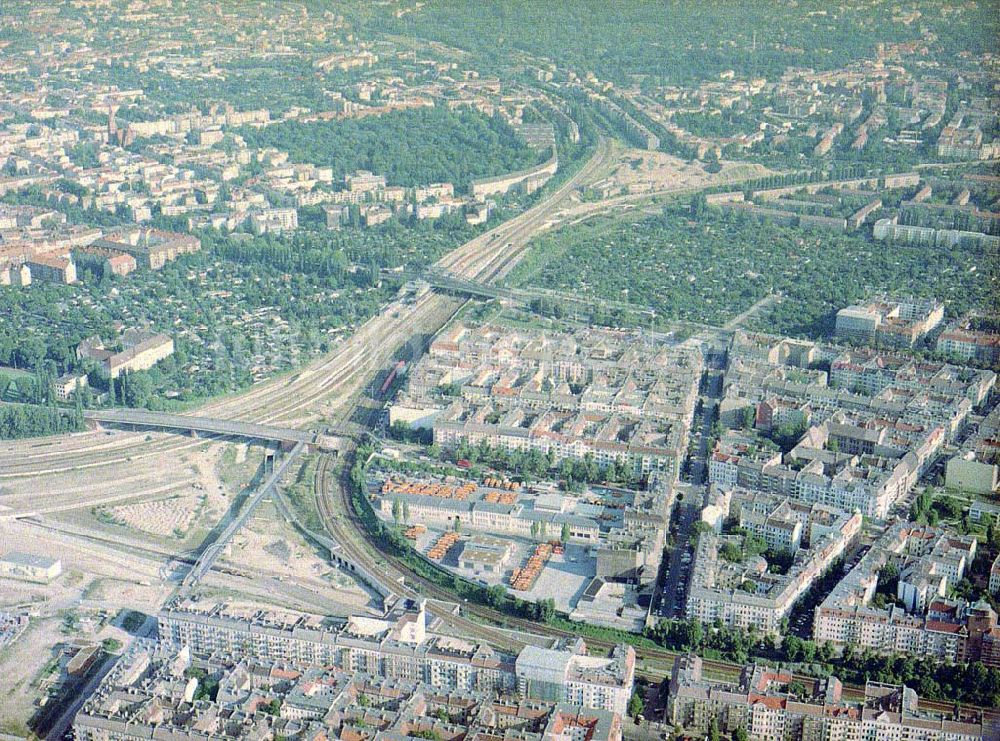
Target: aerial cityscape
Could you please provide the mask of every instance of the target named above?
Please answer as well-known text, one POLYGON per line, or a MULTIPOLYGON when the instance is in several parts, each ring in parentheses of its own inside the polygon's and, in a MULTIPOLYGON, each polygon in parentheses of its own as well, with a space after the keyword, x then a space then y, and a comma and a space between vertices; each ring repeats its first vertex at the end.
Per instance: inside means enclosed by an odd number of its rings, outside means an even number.
POLYGON ((0 5, 0 740, 469 741, 1000 741, 1000 7, 995 0, 670 0, 496 0, 4 0, 0 5))

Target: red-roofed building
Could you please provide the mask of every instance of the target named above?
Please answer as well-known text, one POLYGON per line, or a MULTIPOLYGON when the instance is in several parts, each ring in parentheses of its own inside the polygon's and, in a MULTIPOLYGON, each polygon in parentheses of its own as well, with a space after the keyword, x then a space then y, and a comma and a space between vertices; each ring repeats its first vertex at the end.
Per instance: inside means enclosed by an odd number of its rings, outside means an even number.
POLYGON ((969 710, 958 719, 953 712, 941 713, 921 709, 916 693, 908 687, 868 682, 862 700, 849 702, 843 698, 841 683, 835 677, 819 680, 798 677, 756 665, 746 667, 737 683, 706 678, 702 672, 702 660, 694 655, 676 658, 669 683, 667 719, 687 735, 704 739, 713 720, 724 737, 741 728, 752 739, 763 741, 907 741, 977 741, 984 738, 996 738, 995 730, 983 724, 982 714, 969 710))

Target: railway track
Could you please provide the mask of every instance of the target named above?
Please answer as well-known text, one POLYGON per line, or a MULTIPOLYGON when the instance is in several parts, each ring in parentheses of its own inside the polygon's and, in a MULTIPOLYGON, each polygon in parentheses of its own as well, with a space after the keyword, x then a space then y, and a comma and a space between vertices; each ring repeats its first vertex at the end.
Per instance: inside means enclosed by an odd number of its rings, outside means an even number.
POLYGON ((595 153, 581 168, 542 203, 533 207, 520 216, 473 240, 461 249, 450 253, 436 263, 435 267, 461 278, 487 283, 494 282, 506 276, 520 260, 527 249, 530 238, 571 195, 578 186, 607 164, 613 152, 610 141, 602 137, 599 141, 595 153))
MULTIPOLYGON (((340 516, 334 511, 331 500, 333 489, 344 490, 342 486, 332 487, 333 477, 330 468, 331 459, 325 455, 318 463, 314 479, 317 506, 321 520, 333 539, 338 543, 345 558, 362 566, 373 574, 384 574, 385 582, 398 596, 405 598, 427 597, 441 602, 454 603, 454 597, 442 589, 419 591, 408 585, 408 572, 400 569, 393 559, 384 559, 371 556, 344 527, 340 516)), ((501 631, 486 627, 448 609, 432 605, 428 608, 432 614, 460 633, 482 639, 495 646, 511 651, 517 651, 526 644, 501 631)), ((353 510, 343 510, 348 520, 359 528, 363 527, 353 510)))
MULTIPOLYGON (((396 584, 402 597, 422 596, 442 602, 455 603, 454 594, 432 581, 412 571, 403 560, 381 551, 354 509, 345 480, 336 484, 330 472, 331 459, 325 455, 318 463, 314 480, 315 493, 321 520, 349 558, 363 565, 374 573, 383 572, 396 584), (367 548, 358 545, 354 539, 354 534, 362 534, 367 548), (352 526, 351 531, 342 527, 345 520, 352 526), (334 510, 335 502, 339 502, 339 511, 334 510)), ((476 636, 493 643, 498 640, 509 643, 509 631, 518 631, 541 635, 555 639, 580 637, 578 633, 514 616, 474 603, 461 603, 462 612, 476 617, 480 622, 466 619, 461 621, 462 626, 476 636)), ((637 649, 638 657, 648 662, 672 662, 682 652, 646 647, 637 649)), ((704 665, 715 670, 738 673, 741 667, 731 663, 706 660, 704 665)), ((604 639, 585 637, 587 645, 609 652, 618 642, 604 639)))
MULTIPOLYGON (((475 626, 472 633, 492 644, 494 635, 507 636, 507 631, 517 631, 546 636, 554 639, 582 637, 578 633, 514 616, 474 603, 463 603, 461 607, 463 613, 477 618, 479 622, 466 620, 462 624, 475 626)), ((354 510, 345 480, 338 487, 341 513, 365 539, 368 545, 384 563, 390 564, 395 580, 417 586, 419 594, 443 601, 454 601, 454 596, 448 590, 412 571, 403 560, 382 551, 354 510)), ((684 652, 649 646, 636 646, 637 675, 652 681, 659 681, 669 676, 674 660, 684 652)), ((745 666, 734 662, 702 658, 703 666, 712 673, 735 678, 739 676, 745 666)), ((327 472, 321 479, 317 474, 316 485, 317 501, 325 499, 324 510, 321 516, 324 521, 338 517, 330 510, 332 482, 327 472)), ((951 713, 955 703, 921 699, 921 707, 937 712, 951 713)), ((589 647, 599 649, 604 652, 610 651, 619 641, 582 636, 589 647)), ((1000 711, 968 704, 962 705, 983 714, 984 719, 1000 719, 1000 711)), ((854 697, 864 697, 864 687, 844 682, 844 691, 854 697)), ((793 678, 809 685, 816 678, 801 674, 793 674, 793 678)), ((354 549, 354 558, 372 558, 362 549, 354 549)))
MULTIPOLYGON (((220 416, 238 414, 255 422, 275 423, 308 409, 311 405, 345 386, 348 381, 367 375, 374 365, 385 364, 394 349, 408 340, 415 326, 425 326, 430 334, 444 325, 455 311, 454 301, 428 294, 411 307, 399 307, 397 312, 383 312, 362 326, 337 352, 278 384, 264 384, 239 396, 206 405, 199 409, 199 413, 220 416)), ((609 142, 602 138, 592 158, 543 202, 447 254, 434 267, 451 271, 462 277, 489 282, 510 270, 522 257, 529 238, 572 193, 578 185, 605 164, 612 150, 609 142), (514 246, 511 250, 496 249, 505 242, 514 246)))
MULTIPOLYGON (((429 333, 445 324, 463 303, 430 294, 396 314, 384 311, 361 326, 355 334, 335 350, 297 373, 261 383, 242 394, 202 405, 195 413, 272 424, 301 417, 316 418, 315 405, 336 394, 352 399, 340 405, 344 418, 350 418, 357 407, 356 394, 376 369, 390 360, 396 349, 408 340, 415 326, 425 325, 429 333)), ((609 142, 602 138, 592 158, 541 203, 439 259, 435 267, 465 279, 491 284, 505 278, 526 253, 530 239, 572 194, 577 186, 606 164, 612 152, 609 142)), ((413 572, 400 560, 380 552, 354 511, 347 488, 334 485, 329 456, 321 457, 314 480, 318 510, 326 528, 343 549, 344 555, 376 573, 382 572, 403 597, 427 596, 442 603, 454 603, 454 594, 413 572), (333 488, 340 492, 340 515, 336 512, 333 488), (354 536, 360 533, 366 545, 358 544, 354 536)), ((135 435, 135 442, 116 446, 111 450, 102 438, 67 455, 57 450, 35 450, 15 468, 6 466, 0 476, 23 477, 58 458, 60 473, 86 467, 126 463, 199 445, 204 441, 147 440, 145 435, 135 435), (94 462, 95 455, 106 458, 94 462)), ((437 617, 460 632, 513 651, 525 644, 512 637, 509 631, 520 631, 555 638, 578 637, 575 633, 502 613, 479 604, 462 604, 463 616, 440 607, 432 608, 437 617)), ((659 680, 680 652, 645 646, 636 648, 640 663, 664 668, 646 675, 659 680)), ((704 659, 706 669, 731 676, 738 675, 743 666, 729 662, 704 659)), ((151 557, 170 557, 190 564, 193 560, 148 547, 132 551, 151 557)), ((589 646, 608 651, 615 642, 597 638, 585 638, 589 646)), ((923 700, 922 706, 950 712, 952 703, 923 700)), ((232 576, 251 577, 255 574, 225 566, 219 570, 232 576)), ((846 691, 856 694, 864 688, 844 684, 846 691)), ((995 711, 979 708, 996 717, 995 711)))
MULTIPOLYGON (((464 303, 433 293, 408 306, 391 306, 369 320, 335 350, 296 373, 265 381, 238 395, 206 403, 190 413, 259 423, 314 424, 322 420, 323 410, 317 408, 350 394, 407 342, 417 328, 430 335, 446 323, 464 303)), ((575 188, 608 160, 610 144, 602 139, 593 157, 540 204, 466 243, 439 260, 436 266, 466 278, 489 281, 513 268, 526 249, 527 240, 572 193, 575 188)), ((33 450, 23 457, 24 446, 13 447, 8 460, 17 461, 0 469, 0 478, 13 479, 102 467, 130 465, 142 458, 173 453, 203 443, 189 440, 148 440, 146 435, 138 435, 109 449, 107 439, 99 436, 69 452, 33 450)))

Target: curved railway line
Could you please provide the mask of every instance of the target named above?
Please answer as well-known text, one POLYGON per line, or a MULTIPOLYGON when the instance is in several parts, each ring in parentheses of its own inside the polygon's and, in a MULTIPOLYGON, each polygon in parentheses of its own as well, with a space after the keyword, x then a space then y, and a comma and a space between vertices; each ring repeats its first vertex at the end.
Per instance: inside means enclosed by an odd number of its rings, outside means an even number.
MULTIPOLYGON (((338 484, 340 510, 353 527, 353 531, 362 533, 370 553, 356 545, 352 546, 351 557, 365 559, 362 563, 381 558, 384 565, 378 569, 386 573, 392 573, 394 580, 419 586, 419 594, 444 602, 454 602, 454 596, 444 588, 412 571, 403 561, 380 550, 354 509, 344 480, 338 484)), ((582 637, 578 633, 514 616, 474 603, 463 603, 460 608, 464 614, 475 616, 481 622, 465 619, 462 624, 467 632, 496 645, 496 636, 508 637, 507 630, 527 632, 555 638, 582 637)), ((685 652, 646 646, 636 646, 637 674, 657 682, 668 676, 674 659, 685 652), (658 671, 650 671, 649 665, 663 667, 658 671)), ((345 534, 330 506, 333 495, 330 488, 333 483, 328 471, 330 459, 325 455, 318 465, 315 481, 317 502, 325 502, 320 511, 324 524, 330 523, 336 529, 330 531, 338 542, 344 543, 345 534)), ((737 677, 744 667, 734 662, 703 658, 703 666, 712 673, 737 677)), ((952 713, 955 703, 921 698, 920 707, 942 713, 952 713)), ((610 651, 618 641, 582 636, 589 647, 610 651)), ((983 713, 984 718, 1000 718, 1000 711, 964 703, 963 706, 983 713)), ((852 697, 864 697, 864 687, 843 682, 844 692, 852 697)), ((792 678, 805 682, 812 682, 815 678, 808 675, 796 674, 792 678)), ((417 591, 410 588, 410 597, 417 591)))
MULTIPOLYGON (((465 302, 430 293, 409 306, 392 305, 367 321, 335 350, 295 373, 262 382, 240 394, 206 403, 190 413, 269 424, 285 423, 289 426, 320 421, 316 406, 339 393, 338 416, 348 420, 358 408, 357 392, 419 328, 430 334, 446 324, 465 302)), ((577 637, 576 633, 505 614, 482 605, 465 603, 458 614, 439 605, 454 604, 454 596, 447 590, 413 572, 405 563, 380 551, 353 508, 347 488, 332 475, 330 456, 322 455, 317 465, 314 481, 317 508, 325 528, 340 545, 344 556, 385 577, 404 596, 425 596, 439 602, 431 611, 451 628, 512 651, 524 645, 512 632, 526 632, 554 638, 577 637)), ((602 137, 589 161, 540 203, 438 259, 434 268, 464 279, 489 284, 505 278, 526 253, 530 238, 539 232, 579 186, 608 163, 614 152, 610 142, 602 137)), ((67 450, 58 444, 36 441, 18 446, 17 460, 7 454, 0 480, 130 463, 143 458, 164 455, 203 444, 204 440, 137 434, 128 437, 93 435, 67 450)), ((680 652, 654 647, 636 648, 641 663, 668 667, 680 652)), ((714 672, 736 676, 744 667, 731 662, 704 659, 705 667, 714 672)), ((922 706, 947 713, 953 708, 952 703, 921 700, 922 706)), ((589 646, 608 651, 615 643, 604 639, 584 637, 589 646)), ((158 549, 142 547, 133 552, 162 557, 170 554, 158 549)), ((665 671, 642 671, 659 682, 665 671)), ((845 684, 845 692, 855 695, 864 688, 845 684)), ((229 566, 219 570, 241 576, 249 575, 229 566)), ((191 562, 191 557, 172 556, 176 561, 191 562)), ((977 708, 995 718, 997 711, 977 708)))
MULTIPOLYGON (((331 500, 333 490, 329 456, 323 456, 318 463, 315 475, 316 502, 320 517, 327 531, 340 546, 343 557, 363 566, 373 574, 384 573, 385 582, 401 597, 415 598, 422 596, 453 604, 453 596, 441 589, 422 592, 408 585, 409 572, 400 568, 393 559, 380 560, 371 556, 355 539, 335 512, 331 500)), ((463 634, 477 637, 493 645, 515 651, 526 644, 497 629, 482 625, 452 611, 431 605, 428 609, 437 617, 463 634)), ((349 513, 346 520, 359 529, 364 527, 351 510, 342 510, 349 513)), ((338 490, 343 491, 343 486, 336 486, 338 490)))

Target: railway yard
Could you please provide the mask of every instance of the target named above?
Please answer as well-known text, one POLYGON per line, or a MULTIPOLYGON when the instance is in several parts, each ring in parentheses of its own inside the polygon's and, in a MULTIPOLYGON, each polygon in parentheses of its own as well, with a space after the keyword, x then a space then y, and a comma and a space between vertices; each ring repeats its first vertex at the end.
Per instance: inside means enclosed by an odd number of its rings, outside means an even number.
MULTIPOLYGON (((96 611, 114 614, 127 608, 153 614, 194 565, 201 541, 249 483, 269 446, 153 431, 137 432, 108 427, 56 438, 3 442, 0 449, 0 542, 35 542, 47 552, 60 552, 67 574, 53 585, 20 585, 4 592, 1 608, 27 607, 36 613, 34 661, 20 667, 22 678, 9 699, 12 717, 24 716, 36 689, 29 680, 43 671, 51 646, 65 637, 58 627, 67 615, 96 611), (240 462, 223 460, 235 445, 240 462)), ((357 420, 360 392, 395 357, 419 351, 423 342, 448 322, 466 301, 431 292, 411 303, 391 303, 328 354, 295 373, 263 382, 238 395, 212 401, 189 413, 194 415, 290 427, 321 429, 329 425, 363 430, 365 419, 357 420)), ((376 608, 378 597, 345 569, 323 567, 289 524, 276 530, 267 504, 198 588, 203 593, 256 599, 290 608, 318 610, 333 614, 376 608), (274 568, 275 561, 286 561, 285 568, 274 568)), ((505 274, 520 259, 532 235, 545 226, 556 210, 566 205, 579 184, 610 166, 611 148, 603 141, 589 161, 540 204, 454 251, 438 267, 465 278, 492 282, 505 274)), ((517 638, 455 614, 453 604, 435 611, 440 618, 460 631, 486 635, 507 648, 522 645, 517 638)), ((0 671, 24 660, 18 653, 6 652, 0 671)), ((329 458, 323 457, 316 478, 326 483, 329 458)), ((351 551, 362 563, 368 563, 366 551, 351 551)), ((330 534, 353 544, 339 528, 330 534)))
MULTIPOLYGON (((56 585, 31 585, 3 598, 1 606, 31 605, 44 619, 40 633, 49 642, 63 639, 57 622, 86 609, 119 613, 125 606, 152 614, 177 589, 204 549, 235 514, 266 468, 268 456, 282 456, 278 445, 154 431, 127 431, 110 426, 62 437, 0 443, 0 540, 36 541, 48 552, 59 552, 68 575, 56 585)), ((380 591, 402 598, 424 597, 438 626, 510 651, 575 635, 569 631, 471 603, 456 604, 453 592, 413 571, 404 560, 384 553, 366 529, 351 500, 348 477, 355 447, 349 442, 339 457, 327 452, 311 452, 307 465, 296 463, 286 480, 317 514, 315 522, 294 524, 281 517, 292 506, 285 486, 265 500, 196 589, 207 596, 264 601, 284 607, 339 614, 380 611, 380 591), (334 548, 316 547, 317 542, 333 542, 334 548)), ((188 415, 337 433, 356 440, 373 427, 382 408, 365 397, 367 387, 376 390, 395 360, 416 361, 429 340, 469 302, 464 297, 431 292, 413 300, 392 302, 327 354, 298 372, 259 383, 245 393, 208 402, 188 415)), ((589 160, 535 206, 443 257, 435 266, 436 272, 486 285, 501 282, 525 255, 531 238, 560 221, 599 210, 594 204, 580 204, 577 190, 609 176, 620 153, 602 138, 589 160)), ((639 642, 637 674, 655 683, 667 676, 678 653, 639 642)), ((728 661, 704 660, 706 670, 718 677, 735 678, 743 667, 728 661)), ((616 641, 587 637, 591 652, 607 652, 616 641)), ((944 711, 951 706, 922 699, 923 706, 944 711)), ((610 198, 606 207, 619 208, 623 200, 610 198)), ((863 688, 845 686, 845 692, 857 695, 863 688)), ((26 697, 27 680, 16 689, 26 697)))

